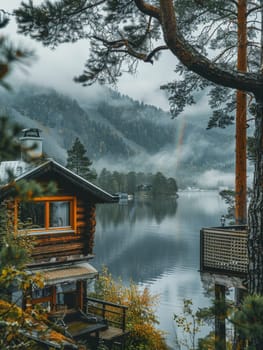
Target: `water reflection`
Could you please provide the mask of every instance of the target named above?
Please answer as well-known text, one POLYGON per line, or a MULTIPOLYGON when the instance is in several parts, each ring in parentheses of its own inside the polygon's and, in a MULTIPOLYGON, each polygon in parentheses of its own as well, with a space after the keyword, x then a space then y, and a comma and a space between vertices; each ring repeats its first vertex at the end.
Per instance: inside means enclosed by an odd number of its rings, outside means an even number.
POLYGON ((182 242, 175 243, 175 236, 172 228, 173 222, 176 217, 177 203, 175 199, 171 199, 164 201, 135 201, 126 205, 109 205, 98 208, 97 214, 98 222, 96 232, 95 252, 96 256, 95 265, 104 264, 109 267, 114 276, 121 276, 124 281, 128 282, 131 278, 136 282, 143 282, 151 279, 155 279, 174 264, 176 259, 175 250, 176 245, 183 253, 184 248, 182 242))
POLYGON ((129 201, 121 204, 109 205, 98 205, 97 210, 97 216, 102 227, 104 229, 111 223, 117 226, 123 223, 129 223, 133 224, 137 221, 143 219, 150 220, 154 219, 159 225, 166 217, 171 217, 175 216, 177 208, 177 202, 175 198, 168 198, 164 200, 149 200, 151 199, 129 201))
POLYGON ((144 286, 148 286, 152 292, 160 295, 160 305, 158 309, 158 313, 160 320, 160 328, 170 332, 168 339, 173 346, 174 327, 173 312, 181 312, 182 302, 184 298, 192 299, 197 306, 205 306, 208 302, 200 280, 199 267, 199 236, 200 228, 210 226, 219 226, 220 218, 225 211, 225 205, 216 192, 204 192, 180 193, 179 199, 142 202, 135 201, 126 205, 102 205, 97 207, 97 225, 94 251, 96 255, 93 263, 99 270, 102 265, 107 265, 114 278, 121 277, 125 283, 129 283, 130 279, 144 286))

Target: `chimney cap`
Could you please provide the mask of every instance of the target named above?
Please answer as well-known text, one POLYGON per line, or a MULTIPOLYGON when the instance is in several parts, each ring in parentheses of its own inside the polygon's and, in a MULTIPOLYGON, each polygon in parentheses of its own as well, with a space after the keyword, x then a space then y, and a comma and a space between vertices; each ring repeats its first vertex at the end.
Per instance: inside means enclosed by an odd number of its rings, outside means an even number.
POLYGON ((40 137, 40 132, 42 132, 42 130, 38 128, 26 128, 22 130, 23 136, 24 137, 40 137))

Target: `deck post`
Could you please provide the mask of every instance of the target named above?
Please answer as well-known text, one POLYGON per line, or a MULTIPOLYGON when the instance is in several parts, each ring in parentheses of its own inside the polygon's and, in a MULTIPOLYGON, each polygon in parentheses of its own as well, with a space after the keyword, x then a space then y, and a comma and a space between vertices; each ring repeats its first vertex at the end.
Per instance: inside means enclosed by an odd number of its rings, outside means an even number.
POLYGON ((218 284, 215 284, 215 350, 226 350, 226 335, 225 316, 225 297, 226 287, 218 284))
POLYGON ((126 309, 124 308, 122 308, 122 327, 123 333, 125 331, 126 327, 126 309))

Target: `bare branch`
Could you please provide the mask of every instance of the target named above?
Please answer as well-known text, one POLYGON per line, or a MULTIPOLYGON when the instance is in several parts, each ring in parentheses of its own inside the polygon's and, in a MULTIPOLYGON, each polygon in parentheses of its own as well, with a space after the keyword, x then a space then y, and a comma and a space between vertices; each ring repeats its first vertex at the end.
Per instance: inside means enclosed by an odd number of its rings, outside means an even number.
POLYGON ((260 10, 262 10, 262 5, 258 5, 260 6, 256 6, 247 11, 247 15, 246 13, 247 17, 253 12, 260 10))
POLYGON ((226 48, 215 57, 212 62, 216 62, 227 52, 233 49, 236 49, 236 45, 232 45, 232 46, 226 48))
POLYGON ((149 62, 153 64, 152 57, 154 57, 156 53, 160 51, 167 50, 169 49, 168 46, 164 45, 157 47, 150 52, 152 53, 148 54, 148 55, 144 60, 145 62, 149 62))

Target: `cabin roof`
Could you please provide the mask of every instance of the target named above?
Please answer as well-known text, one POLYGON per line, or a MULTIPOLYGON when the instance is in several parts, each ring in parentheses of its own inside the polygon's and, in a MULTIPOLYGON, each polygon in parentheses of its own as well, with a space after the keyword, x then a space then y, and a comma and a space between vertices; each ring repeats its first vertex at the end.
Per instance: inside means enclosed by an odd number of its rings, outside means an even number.
MULTIPOLYGON (((75 189, 79 190, 84 195, 92 195, 93 201, 95 203, 111 203, 118 202, 118 196, 113 195, 105 191, 99 187, 68 169, 52 159, 48 159, 42 163, 32 167, 32 165, 30 168, 22 167, 22 174, 16 176, 16 171, 13 171, 15 177, 15 181, 18 183, 22 180, 37 180, 41 176, 48 173, 54 174, 59 176, 59 177, 69 181, 73 185, 75 189)), ((0 201, 4 199, 10 195, 12 189, 9 183, 5 183, 0 189, 0 201)), ((11 170, 15 170, 13 166, 17 166, 17 162, 2 162, 0 169, 1 168, 5 168, 11 170)), ((50 176, 50 181, 52 181, 52 176, 50 176)), ((6 180, 3 176, 2 179, 6 180)))
POLYGON ((2 184, 6 184, 8 182, 9 172, 10 171, 16 178, 18 177, 29 170, 31 168, 29 164, 21 160, 16 160, 14 161, 6 161, 0 162, 0 180, 2 184))
POLYGON ((49 285, 53 285, 66 282, 71 282, 79 280, 85 280, 93 278, 97 275, 98 275, 98 272, 93 266, 86 262, 81 264, 66 266, 55 268, 45 270, 41 269, 39 270, 43 276, 46 284, 49 285))

